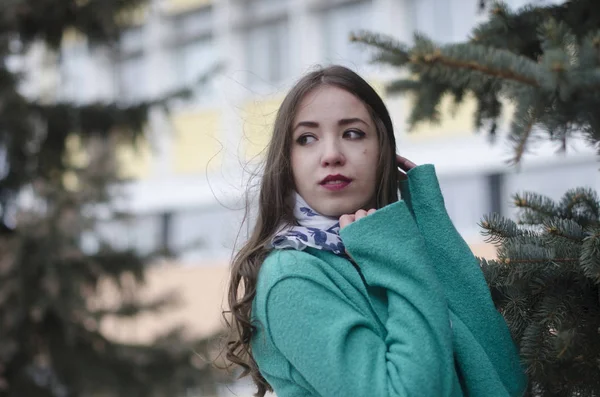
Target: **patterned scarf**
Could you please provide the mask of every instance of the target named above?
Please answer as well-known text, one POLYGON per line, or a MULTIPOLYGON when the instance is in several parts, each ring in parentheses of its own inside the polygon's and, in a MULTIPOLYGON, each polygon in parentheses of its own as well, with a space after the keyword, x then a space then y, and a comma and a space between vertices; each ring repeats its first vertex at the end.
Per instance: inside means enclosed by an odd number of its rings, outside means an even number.
POLYGON ((276 249, 281 249, 292 248, 298 250, 304 250, 307 246, 318 249, 330 251, 338 255, 345 256, 345 247, 339 235, 340 228, 338 219, 334 217, 328 217, 318 213, 310 207, 300 195, 296 191, 295 196, 294 216, 299 224, 284 227, 276 233, 271 242, 271 246, 276 249))

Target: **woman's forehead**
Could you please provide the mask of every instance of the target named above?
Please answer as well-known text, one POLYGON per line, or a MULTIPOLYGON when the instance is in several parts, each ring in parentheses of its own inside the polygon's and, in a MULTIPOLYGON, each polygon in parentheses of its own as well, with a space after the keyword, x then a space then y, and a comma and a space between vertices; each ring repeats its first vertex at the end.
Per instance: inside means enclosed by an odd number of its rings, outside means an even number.
POLYGON ((366 119, 370 119, 368 110, 362 101, 353 94, 339 87, 329 85, 325 85, 317 88, 306 94, 300 103, 294 119, 294 125, 301 122, 313 122, 326 121, 337 122, 342 119, 357 118, 366 119))

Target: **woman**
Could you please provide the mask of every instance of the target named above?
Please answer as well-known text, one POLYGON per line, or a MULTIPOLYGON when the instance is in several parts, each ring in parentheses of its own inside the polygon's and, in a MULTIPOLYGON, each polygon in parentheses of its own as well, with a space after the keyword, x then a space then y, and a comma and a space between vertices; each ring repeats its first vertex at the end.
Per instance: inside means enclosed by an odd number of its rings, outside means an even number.
POLYGON ((386 107, 374 90, 359 76, 344 67, 333 66, 307 74, 291 90, 279 108, 260 186, 258 218, 250 238, 233 260, 229 296, 233 323, 227 358, 246 369, 258 387, 257 397, 272 389, 279 396, 521 396, 526 388, 526 379, 505 322, 495 309, 477 262, 448 218, 433 166, 418 166, 396 154, 393 126, 386 107), (398 201, 398 189, 404 198, 398 201))

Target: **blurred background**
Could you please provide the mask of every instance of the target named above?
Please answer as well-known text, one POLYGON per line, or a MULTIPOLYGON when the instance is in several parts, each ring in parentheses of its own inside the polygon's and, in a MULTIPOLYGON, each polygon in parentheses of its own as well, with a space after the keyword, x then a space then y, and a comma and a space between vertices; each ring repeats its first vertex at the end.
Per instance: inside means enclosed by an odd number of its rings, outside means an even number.
MULTIPOLYGON (((196 355, 196 368, 203 368, 217 356, 224 324, 221 312, 224 308, 229 259, 244 240, 250 225, 242 225, 246 189, 256 187, 255 173, 271 131, 275 113, 286 92, 297 79, 316 65, 343 64, 365 77, 384 97, 395 125, 399 153, 419 164, 432 162, 436 166, 450 216, 477 256, 494 258, 495 248, 483 242, 478 225, 485 213, 496 212, 508 217, 514 213, 510 195, 530 189, 557 199, 570 187, 587 186, 600 190, 597 159, 592 148, 572 139, 566 153, 558 153, 555 146, 542 144, 517 167, 506 165, 512 151, 503 140, 507 125, 500 125, 495 143, 473 126, 474 100, 456 109, 449 103, 443 104, 440 124, 421 124, 409 132, 406 121, 412 105, 411 97, 386 95, 384 85, 398 76, 399 71, 369 63, 369 49, 349 40, 351 32, 364 29, 388 34, 410 44, 414 31, 420 31, 439 43, 465 41, 474 26, 487 18, 476 0, 151 0, 140 4, 119 23, 124 31, 112 49, 93 43, 81 32, 65 29, 55 51, 42 41, 31 44, 24 53, 4 59, 9 69, 24 74, 18 92, 43 104, 68 102, 74 106, 117 102, 125 105, 156 100, 182 88, 189 88, 189 98, 172 100, 168 111, 160 106, 149 106, 141 138, 116 142, 111 153, 117 163, 117 174, 126 181, 116 202, 127 218, 99 218, 94 227, 95 233, 112 246, 144 255, 162 251, 169 252, 144 263, 145 284, 136 290, 136 299, 149 300, 175 290, 179 302, 169 309, 130 316, 108 316, 97 323, 98 333, 118 344, 137 346, 150 345, 172 326, 180 326, 180 338, 210 340, 206 355, 196 355)), ((189 386, 183 396, 252 396, 253 389, 246 380, 236 381, 229 375, 210 375, 213 387, 189 386)), ((121 296, 108 287, 98 291, 109 302, 121 296)), ((7 212, 4 219, 8 228, 18 230, 20 224, 7 212)), ((94 252, 94 240, 81 235, 80 245, 94 252)), ((71 155, 81 150, 77 139, 66 140, 71 155)), ((528 3, 522 0, 507 1, 512 8, 528 3)), ((28 202, 28 196, 20 196, 20 203, 28 202)), ((121 395, 107 391, 104 396, 121 395)))

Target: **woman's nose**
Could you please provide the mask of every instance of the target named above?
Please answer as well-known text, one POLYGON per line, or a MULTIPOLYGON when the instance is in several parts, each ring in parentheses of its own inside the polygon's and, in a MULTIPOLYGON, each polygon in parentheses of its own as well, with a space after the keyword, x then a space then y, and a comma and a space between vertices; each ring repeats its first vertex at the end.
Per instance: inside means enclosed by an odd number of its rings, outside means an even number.
POLYGON ((343 165, 345 162, 345 158, 341 149, 339 142, 332 140, 326 140, 323 144, 323 152, 321 162, 322 166, 343 165))

